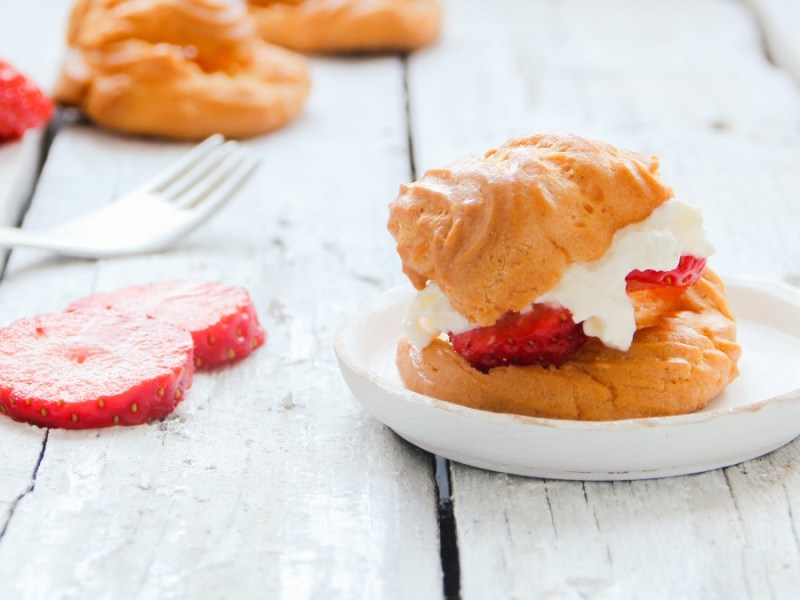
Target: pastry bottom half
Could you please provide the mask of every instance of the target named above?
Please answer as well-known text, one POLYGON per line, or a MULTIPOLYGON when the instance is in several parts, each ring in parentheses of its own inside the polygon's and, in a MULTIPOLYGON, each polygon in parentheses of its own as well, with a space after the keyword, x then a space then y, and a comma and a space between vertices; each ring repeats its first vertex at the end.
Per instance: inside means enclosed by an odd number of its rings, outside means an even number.
POLYGON ((736 341, 736 325, 728 306, 723 283, 710 269, 706 269, 703 278, 686 290, 663 289, 640 291, 631 294, 636 312, 637 330, 629 351, 613 350, 593 338, 559 367, 523 366, 495 367, 486 374, 474 368, 453 350, 450 343, 439 338, 421 351, 402 338, 397 349, 397 367, 405 386, 415 392, 480 410, 550 418, 596 421, 685 414, 701 409, 738 375, 737 364, 741 351, 736 341))

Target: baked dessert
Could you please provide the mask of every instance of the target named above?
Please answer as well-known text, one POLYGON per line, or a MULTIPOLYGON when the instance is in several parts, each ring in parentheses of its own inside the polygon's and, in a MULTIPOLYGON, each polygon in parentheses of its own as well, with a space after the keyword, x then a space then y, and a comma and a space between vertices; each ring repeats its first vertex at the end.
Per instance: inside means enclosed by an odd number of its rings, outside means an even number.
POLYGON ((681 414, 701 409, 736 376, 740 349, 722 281, 704 263, 713 250, 705 235, 699 210, 680 200, 659 179, 657 159, 571 135, 538 135, 509 141, 482 157, 467 156, 443 169, 429 170, 421 180, 403 187, 390 206, 389 230, 396 240, 404 271, 419 292, 411 306, 397 354, 397 366, 404 384, 413 391, 479 409, 543 417, 585 420, 608 420, 681 414))
POLYGON ((417 49, 429 44, 437 38, 441 28, 442 12, 439 0, 249 0, 250 11, 263 38, 269 42, 303 52, 336 53, 382 51, 408 51, 417 49))
POLYGON ((185 139, 200 139, 216 133, 235 138, 254 136, 281 127, 299 114, 310 87, 306 61, 302 56, 266 43, 258 37, 244 4, 222 0, 77 0, 69 22, 68 42, 71 49, 64 63, 55 96, 62 103, 78 107, 95 122, 108 128, 125 132, 185 139))

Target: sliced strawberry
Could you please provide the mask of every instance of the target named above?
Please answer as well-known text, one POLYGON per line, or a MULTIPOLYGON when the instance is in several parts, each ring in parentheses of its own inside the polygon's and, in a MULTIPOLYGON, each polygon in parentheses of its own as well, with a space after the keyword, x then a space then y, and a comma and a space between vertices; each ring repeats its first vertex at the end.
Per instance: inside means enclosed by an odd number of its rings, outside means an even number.
POLYGON ((6 62, 0 60, 0 141, 20 138, 27 129, 38 127, 47 123, 52 115, 53 105, 50 99, 33 83, 6 62))
POLYGON ((642 271, 638 270, 631 271, 626 277, 627 289, 631 291, 658 286, 689 287, 698 281, 701 277, 706 264, 706 259, 687 255, 681 257, 678 266, 674 269, 668 271, 646 270, 642 271))
POLYGON ((582 328, 574 323, 570 311, 565 308, 546 304, 535 304, 529 312, 521 313, 507 313, 491 326, 477 328, 458 334, 450 334, 450 339, 454 349, 476 368, 485 371, 497 366, 510 365, 559 365, 566 357, 579 349, 587 339, 582 328))
POLYGON ((183 398, 184 393, 191 385, 193 373, 191 337, 184 331, 170 325, 139 315, 129 315, 110 311, 86 310, 21 319, 0 330, 0 411, 14 419, 42 426, 75 429, 140 424, 167 416, 183 398))
POLYGON ((266 334, 260 324, 248 292, 244 288, 227 286, 216 283, 204 283, 185 281, 172 281, 126 288, 108 293, 96 294, 77 301, 69 306, 68 311, 90 306, 148 315, 190 332, 195 343, 194 352, 195 367, 199 369, 211 367, 245 357, 265 342, 266 334))

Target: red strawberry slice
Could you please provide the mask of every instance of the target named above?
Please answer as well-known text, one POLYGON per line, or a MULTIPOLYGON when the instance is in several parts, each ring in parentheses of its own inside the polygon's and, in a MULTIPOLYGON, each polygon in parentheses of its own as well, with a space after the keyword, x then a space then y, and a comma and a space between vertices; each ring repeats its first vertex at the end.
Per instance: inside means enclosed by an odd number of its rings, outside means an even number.
POLYGON ((199 369, 207 368, 245 357, 265 342, 266 334, 260 324, 248 292, 244 288, 227 286, 216 283, 203 283, 187 281, 170 281, 121 289, 113 292, 96 294, 77 301, 69 306, 67 310, 89 307, 97 307, 148 315, 190 332, 194 341, 194 355, 195 367, 199 369))
POLYGON ((646 270, 642 271, 638 270, 631 271, 626 278, 628 291, 650 288, 657 286, 667 286, 683 288, 691 286, 700 279, 706 264, 706 259, 687 255, 681 257, 678 266, 674 269, 668 271, 646 270))
POLYGON ((0 60, 0 141, 20 138, 27 129, 38 127, 48 122, 53 113, 53 104, 38 87, 6 62, 0 60))
POLYGON ((570 311, 565 308, 546 304, 535 304, 529 312, 521 313, 507 313, 491 326, 477 328, 458 334, 450 334, 450 339, 454 349, 476 368, 485 372, 494 367, 506 365, 559 365, 565 358, 579 349, 587 340, 582 328, 574 323, 570 311))
POLYGON ((185 331, 140 315, 128 315, 111 311, 86 310, 21 319, 0 330, 0 412, 14 419, 42 426, 74 429, 140 424, 167 416, 183 398, 184 393, 191 385, 193 373, 191 337, 185 331))

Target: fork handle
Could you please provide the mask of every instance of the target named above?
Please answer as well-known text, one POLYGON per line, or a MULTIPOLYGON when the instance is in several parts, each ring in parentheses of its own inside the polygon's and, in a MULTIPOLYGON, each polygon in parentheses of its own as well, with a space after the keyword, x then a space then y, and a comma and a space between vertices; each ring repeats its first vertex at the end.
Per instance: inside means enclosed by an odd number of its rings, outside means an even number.
POLYGON ((64 246, 53 234, 41 235, 35 232, 13 227, 0 227, 0 248, 23 247, 35 248, 51 250, 56 250, 64 246))

